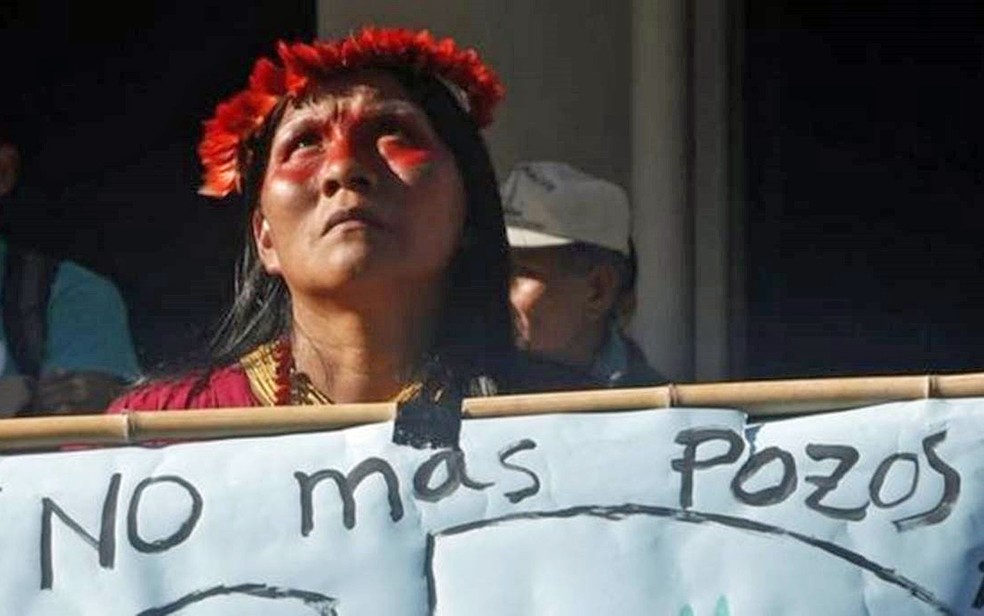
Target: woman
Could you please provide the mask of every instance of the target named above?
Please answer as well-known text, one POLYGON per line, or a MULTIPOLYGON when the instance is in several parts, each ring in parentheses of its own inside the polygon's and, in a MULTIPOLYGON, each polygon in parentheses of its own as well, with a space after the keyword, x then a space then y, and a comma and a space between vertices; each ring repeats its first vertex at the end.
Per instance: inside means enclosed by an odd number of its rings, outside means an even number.
POLYGON ((247 89, 218 106, 198 150, 206 170, 203 194, 219 197, 241 191, 247 207, 245 251, 238 274, 236 299, 211 347, 212 370, 139 388, 115 402, 110 411, 405 400, 417 395, 438 402, 525 388, 514 349, 507 295, 507 250, 496 180, 479 128, 490 123, 492 110, 503 94, 502 86, 473 50, 459 50, 450 39, 436 41, 426 32, 368 28, 342 41, 278 46, 282 67, 262 58, 255 66, 247 89))

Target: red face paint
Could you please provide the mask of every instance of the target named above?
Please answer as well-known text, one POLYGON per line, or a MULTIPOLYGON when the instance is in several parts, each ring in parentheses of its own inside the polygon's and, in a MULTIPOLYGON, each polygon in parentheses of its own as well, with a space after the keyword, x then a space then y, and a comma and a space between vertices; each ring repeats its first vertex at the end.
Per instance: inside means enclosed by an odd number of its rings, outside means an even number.
POLYGON ((272 170, 274 175, 289 182, 298 183, 306 182, 317 174, 322 162, 320 156, 304 153, 292 156, 282 163, 276 165, 272 170))
POLYGON ((351 126, 353 120, 348 120, 332 127, 327 130, 330 135, 326 149, 325 156, 326 162, 330 165, 338 163, 343 163, 353 158, 356 154, 353 142, 351 126))
POLYGON ((352 133, 353 119, 349 113, 339 121, 332 121, 328 119, 313 118, 302 120, 299 125, 287 130, 296 134, 286 137, 275 153, 274 159, 279 162, 274 170, 277 175, 288 181, 301 183, 310 180, 318 174, 325 163, 331 165, 350 160, 355 154, 352 133))
POLYGON ((437 153, 429 129, 417 125, 423 120, 412 114, 379 110, 357 98, 353 103, 325 114, 313 113, 285 130, 296 134, 285 137, 279 154, 275 153, 275 160, 280 161, 274 172, 288 181, 297 182, 307 181, 320 171, 322 165, 338 165, 354 159, 367 168, 377 165, 384 165, 404 182, 410 182, 420 177, 430 169, 437 153))
POLYGON ((431 148, 409 142, 400 137, 391 136, 380 139, 378 143, 380 154, 385 158, 396 173, 402 178, 406 179, 405 176, 412 174, 416 175, 426 170, 434 158, 434 152, 431 148))

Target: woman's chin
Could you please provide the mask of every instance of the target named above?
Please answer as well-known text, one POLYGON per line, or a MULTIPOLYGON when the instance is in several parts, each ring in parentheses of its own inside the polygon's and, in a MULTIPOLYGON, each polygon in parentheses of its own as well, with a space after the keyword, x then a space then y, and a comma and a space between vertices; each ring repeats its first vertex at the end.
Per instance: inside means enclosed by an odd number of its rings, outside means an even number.
POLYGON ((371 267, 373 263, 380 260, 381 253, 386 253, 385 247, 360 234, 347 234, 338 241, 334 241, 318 247, 316 261, 325 268, 332 270, 343 271, 353 270, 361 271, 371 267))
POLYGON ((375 251, 359 249, 349 247, 342 251, 337 251, 321 263, 312 276, 317 286, 325 290, 335 291, 350 290, 352 286, 370 284, 374 282, 391 282, 397 269, 397 264, 375 251))
POLYGON ((407 286, 417 288, 431 280, 445 275, 446 266, 439 264, 431 255, 397 249, 395 245, 369 241, 363 242, 349 241, 342 243, 336 243, 327 250, 323 250, 317 259, 307 263, 307 281, 321 293, 338 293, 367 292, 372 285, 381 285, 392 291, 403 292, 407 286))

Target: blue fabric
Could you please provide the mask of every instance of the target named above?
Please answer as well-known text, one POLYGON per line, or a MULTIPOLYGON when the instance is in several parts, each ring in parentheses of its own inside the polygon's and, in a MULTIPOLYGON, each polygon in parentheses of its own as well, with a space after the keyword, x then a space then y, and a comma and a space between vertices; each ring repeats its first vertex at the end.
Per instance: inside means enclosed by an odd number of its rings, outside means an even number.
POLYGON ((618 328, 613 320, 609 326, 609 330, 605 343, 597 354, 590 371, 591 377, 605 387, 643 387, 659 385, 667 382, 666 378, 650 366, 640 348, 618 328))
MULTIPOLYGON (((50 373, 57 370, 81 370, 105 372, 129 380, 137 378, 140 373, 129 329, 126 308, 120 293, 112 282, 70 261, 64 261, 59 264, 50 293, 47 314, 47 331, 41 373, 50 373)), ((0 326, 0 350, 6 355, 0 376, 18 375, 17 368, 6 349, 6 334, 0 326)), ((0 293, 2 293, 2 278, 6 253, 6 243, 0 240, 0 293)))
POLYGON ((618 382, 629 370, 629 359, 627 347, 622 334, 613 321, 609 326, 609 330, 604 344, 597 354, 590 371, 591 375, 601 382, 611 386, 618 382))

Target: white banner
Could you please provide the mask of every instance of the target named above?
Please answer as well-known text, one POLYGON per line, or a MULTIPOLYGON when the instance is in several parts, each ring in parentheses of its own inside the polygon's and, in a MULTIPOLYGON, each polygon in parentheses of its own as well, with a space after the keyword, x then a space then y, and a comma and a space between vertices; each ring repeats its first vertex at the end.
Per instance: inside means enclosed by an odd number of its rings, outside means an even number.
POLYGON ((984 614, 984 400, 933 401, 883 406, 750 426, 742 413, 725 410, 675 410, 464 421, 460 450, 418 450, 392 444, 389 423, 330 433, 178 444, 156 449, 127 448, 3 457, 0 466, 0 599, 3 614, 201 615, 206 614, 439 615, 586 614, 721 616, 780 614, 984 614))

